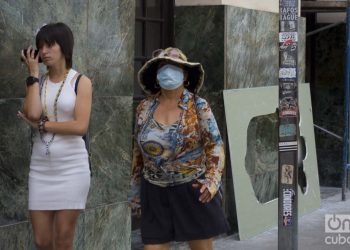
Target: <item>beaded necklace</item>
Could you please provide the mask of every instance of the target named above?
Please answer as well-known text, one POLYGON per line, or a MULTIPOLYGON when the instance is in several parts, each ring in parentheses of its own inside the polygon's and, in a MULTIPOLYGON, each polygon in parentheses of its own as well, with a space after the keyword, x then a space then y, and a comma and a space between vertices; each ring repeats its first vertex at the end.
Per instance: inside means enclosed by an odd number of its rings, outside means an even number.
MULTIPOLYGON (((68 74, 68 69, 65 73, 64 79, 61 84, 56 94, 54 104, 53 106, 54 110, 54 117, 56 122, 58 121, 57 114, 57 102, 59 97, 61 93, 68 74)), ((49 115, 48 114, 46 101, 47 91, 48 80, 49 76, 47 72, 46 74, 46 77, 44 95, 44 111, 43 109, 44 117, 46 117, 48 121, 49 119, 48 120, 49 115)), ((46 148, 46 155, 49 155, 50 153, 49 147, 53 142, 56 134, 54 133, 53 133, 51 138, 49 141, 45 141, 43 134, 40 133, 40 136, 41 140, 45 146, 46 148)))

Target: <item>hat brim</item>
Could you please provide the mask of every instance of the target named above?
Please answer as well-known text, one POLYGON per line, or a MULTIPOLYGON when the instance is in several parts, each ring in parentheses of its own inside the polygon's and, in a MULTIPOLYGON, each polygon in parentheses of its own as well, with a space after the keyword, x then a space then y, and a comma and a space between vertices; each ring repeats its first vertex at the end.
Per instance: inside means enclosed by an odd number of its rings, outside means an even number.
POLYGON ((164 56, 166 57, 157 57, 150 60, 145 63, 138 73, 138 80, 141 87, 145 93, 150 94, 156 94, 160 89, 156 87, 158 64, 161 62, 167 62, 184 67, 188 74, 187 80, 189 84, 186 88, 190 91, 194 93, 198 92, 202 86, 204 81, 204 71, 202 66, 200 63, 192 62, 188 62, 178 59, 170 57, 164 56))

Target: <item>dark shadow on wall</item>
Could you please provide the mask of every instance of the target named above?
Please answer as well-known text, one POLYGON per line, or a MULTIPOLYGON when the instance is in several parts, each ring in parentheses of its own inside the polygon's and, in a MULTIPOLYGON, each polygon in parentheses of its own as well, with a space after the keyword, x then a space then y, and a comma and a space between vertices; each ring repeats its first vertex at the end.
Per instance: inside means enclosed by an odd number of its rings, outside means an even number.
MULTIPOLYGON (((314 81, 311 85, 314 123, 338 135, 343 136, 343 124, 344 120, 343 116, 344 110, 345 59, 346 39, 346 24, 341 25, 322 31, 313 37, 314 43, 309 45, 314 49, 313 59, 315 65, 308 65, 308 67, 314 67, 314 81)), ((341 187, 342 165, 342 149, 343 145, 341 141, 320 130, 315 129, 315 135, 320 183, 321 186, 341 187)), ((328 24, 316 24, 314 29, 320 28, 328 24)))

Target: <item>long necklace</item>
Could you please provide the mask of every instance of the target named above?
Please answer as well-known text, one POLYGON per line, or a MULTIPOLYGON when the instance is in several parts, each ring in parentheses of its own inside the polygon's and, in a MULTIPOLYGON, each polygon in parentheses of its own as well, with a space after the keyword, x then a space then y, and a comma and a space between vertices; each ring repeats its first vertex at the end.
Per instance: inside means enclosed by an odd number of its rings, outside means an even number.
MULTIPOLYGON (((57 114, 57 102, 59 97, 61 93, 68 74, 68 69, 65 74, 64 80, 62 82, 56 94, 53 107, 54 111, 54 118, 56 122, 58 121, 57 114)), ((52 136, 50 140, 49 141, 45 141, 43 134, 40 133, 40 136, 41 140, 45 146, 46 148, 46 155, 49 155, 50 153, 50 152, 49 148, 52 143, 54 140, 56 134, 52 132, 52 136)), ((43 109, 44 117, 46 117, 48 120, 49 115, 48 114, 46 101, 47 93, 48 77, 49 79, 48 72, 46 75, 45 89, 44 92, 44 111, 43 109)))

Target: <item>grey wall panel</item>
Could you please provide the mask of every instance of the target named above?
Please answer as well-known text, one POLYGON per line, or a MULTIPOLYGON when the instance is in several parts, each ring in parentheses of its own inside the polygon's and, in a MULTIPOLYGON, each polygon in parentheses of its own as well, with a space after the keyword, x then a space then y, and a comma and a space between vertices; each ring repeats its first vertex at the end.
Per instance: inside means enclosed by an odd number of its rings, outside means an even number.
POLYGON ((31 37, 33 36, 32 21, 32 16, 29 10, 32 10, 32 1, 23 0, 13 1, 7 1, 1 0, 0 3, 0 61, 1 65, 0 70, 0 98, 8 98, 23 97, 25 94, 25 87, 24 80, 26 76, 26 68, 20 61, 20 51, 25 45, 29 45, 31 42, 31 37))
POLYGON ((134 35, 135 5, 134 1, 126 0, 109 0, 105 1, 89 1, 88 20, 88 30, 87 34, 88 44, 88 48, 86 52, 88 55, 88 75, 93 79, 94 85, 95 96, 108 96, 115 95, 120 96, 133 94, 133 73, 134 35))
POLYGON ((224 71, 225 65, 224 55, 225 15, 224 17, 225 6, 213 6, 209 7, 203 6, 192 6, 190 7, 177 7, 175 11, 176 12, 175 25, 175 45, 182 49, 188 58, 189 61, 202 63, 205 73, 205 81, 200 94, 214 92, 222 90, 224 87, 224 71))
POLYGON ((110 250, 127 250, 131 249, 131 219, 130 210, 127 203, 120 203, 118 204, 112 204, 108 206, 100 207, 90 210, 86 211, 85 216, 85 250, 107 249, 110 250))
MULTIPOLYGON (((74 37, 73 64, 73 68, 80 72, 87 74, 86 70, 87 60, 87 26, 88 4, 88 0, 64 1, 59 1, 51 0, 45 1, 37 0, 33 0, 33 8, 32 12, 36 14, 33 17, 33 36, 32 43, 35 47, 35 36, 37 31, 45 24, 56 22, 64 22, 70 27, 73 33, 74 37)), ((47 72, 46 68, 42 63, 41 72, 47 72)))
POLYGON ((3 225, 15 223, 19 221, 27 220, 28 216, 27 209, 27 188, 31 146, 30 141, 31 135, 30 128, 20 120, 16 116, 18 110, 20 110, 22 106, 22 99, 0 99, 0 142, 0 226, 3 225))

